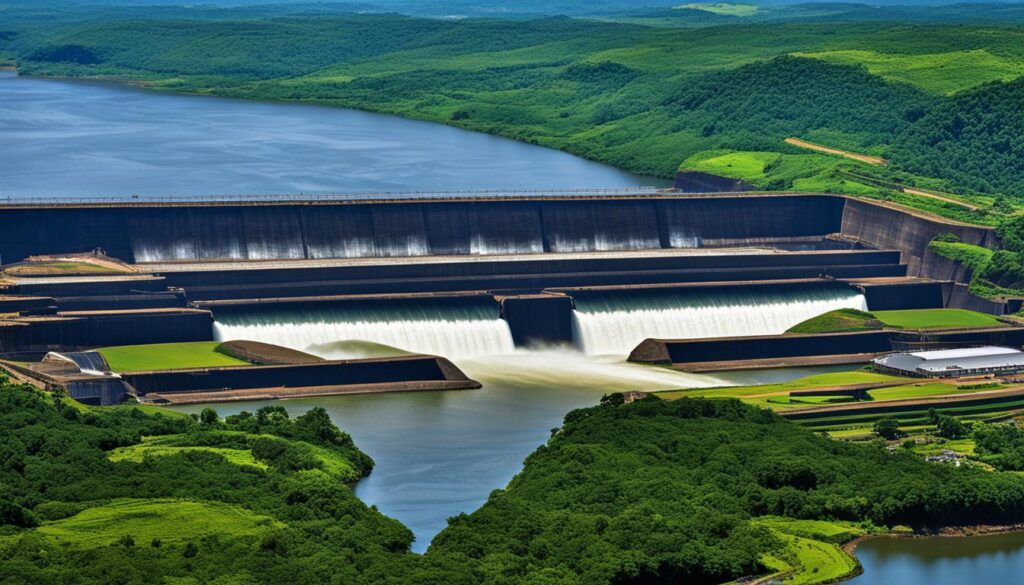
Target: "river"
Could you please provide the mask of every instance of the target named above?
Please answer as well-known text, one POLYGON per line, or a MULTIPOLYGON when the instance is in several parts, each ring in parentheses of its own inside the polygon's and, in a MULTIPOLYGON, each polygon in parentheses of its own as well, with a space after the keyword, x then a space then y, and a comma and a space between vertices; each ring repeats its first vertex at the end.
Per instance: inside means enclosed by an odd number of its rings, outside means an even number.
POLYGON ((0 131, 4 144, 0 158, 0 197, 97 196, 199 196, 207 194, 345 193, 511 189, 619 188, 668 184, 662 180, 634 175, 559 151, 438 124, 352 110, 309 105, 267 103, 160 93, 108 82, 50 80, 18 77, 11 71, 0 71, 0 131))

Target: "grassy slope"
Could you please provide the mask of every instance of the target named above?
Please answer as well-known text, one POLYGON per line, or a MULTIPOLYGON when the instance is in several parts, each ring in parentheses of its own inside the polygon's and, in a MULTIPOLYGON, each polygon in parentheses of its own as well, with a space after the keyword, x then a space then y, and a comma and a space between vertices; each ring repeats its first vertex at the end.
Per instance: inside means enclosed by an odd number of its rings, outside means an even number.
POLYGON ((786 333, 803 334, 808 334, 861 331, 879 329, 880 325, 871 313, 852 309, 839 309, 809 319, 790 328, 786 333))
POLYGON ((786 333, 796 333, 807 334, 837 332, 848 332, 878 329, 883 326, 907 329, 932 329, 978 327, 991 327, 1004 325, 995 316, 963 309, 916 309, 866 312, 848 309, 842 309, 814 317, 789 329, 786 333))
POLYGON ((115 372, 205 367, 232 366, 248 365, 247 362, 233 358, 215 351, 220 342, 195 342, 126 346, 102 348, 98 350, 115 372))
POLYGON ((192 452, 201 452, 219 455, 229 462, 236 465, 253 467, 259 469, 266 469, 268 465, 256 459, 249 450, 219 447, 203 446, 187 446, 169 445, 158 439, 144 438, 142 443, 116 449, 110 452, 108 458, 113 462, 124 461, 140 463, 149 458, 172 456, 192 452))
POLYGON ((797 54, 836 63, 864 66, 872 73, 891 80, 912 84, 933 93, 950 94, 995 80, 1009 81, 1024 74, 1024 61, 1019 54, 994 54, 983 48, 919 54, 888 53, 859 49, 835 50, 797 54))
POLYGON ((167 542, 187 541, 217 534, 230 534, 235 537, 256 535, 270 527, 282 525, 265 516, 258 515, 241 507, 217 502, 203 502, 175 499, 126 499, 87 509, 69 518, 43 524, 36 531, 57 543, 86 548, 109 546, 125 535, 129 535, 138 543, 148 544, 154 538, 167 542))

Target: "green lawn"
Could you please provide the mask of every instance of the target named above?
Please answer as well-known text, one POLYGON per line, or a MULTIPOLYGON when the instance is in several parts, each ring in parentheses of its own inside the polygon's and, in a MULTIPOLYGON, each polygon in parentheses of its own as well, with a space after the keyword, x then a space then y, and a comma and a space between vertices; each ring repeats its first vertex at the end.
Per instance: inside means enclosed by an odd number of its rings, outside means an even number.
POLYGON ((278 524, 271 519, 236 506, 221 503, 171 499, 122 499, 105 505, 87 509, 71 517, 39 526, 36 532, 58 542, 81 547, 96 547, 109 546, 125 535, 131 536, 137 544, 147 544, 156 537, 164 542, 196 541, 206 536, 215 535, 239 537, 259 534, 264 527, 278 524))
POLYGON ((188 368, 249 365, 247 362, 216 352, 219 342, 211 341, 209 342, 196 342, 161 344, 109 347, 97 350, 106 360, 113 371, 118 372, 188 368))
POLYGON ((995 316, 962 309, 916 309, 914 310, 872 311, 872 314, 886 325, 909 329, 932 329, 982 327, 991 327, 1003 325, 995 316))
POLYGON ((940 396, 960 394, 992 390, 1001 388, 1002 386, 989 387, 973 389, 968 388, 962 389, 955 384, 934 382, 882 388, 867 392, 874 400, 897 400, 940 396))

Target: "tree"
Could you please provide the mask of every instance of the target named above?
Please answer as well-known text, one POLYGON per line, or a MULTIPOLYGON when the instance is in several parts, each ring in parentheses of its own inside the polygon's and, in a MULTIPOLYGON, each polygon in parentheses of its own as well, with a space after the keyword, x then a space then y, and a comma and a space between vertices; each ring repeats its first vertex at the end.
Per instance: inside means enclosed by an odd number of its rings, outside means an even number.
POLYGON ((947 415, 940 415, 937 425, 937 434, 942 437, 948 439, 957 439, 962 438, 967 435, 968 428, 960 420, 955 417, 947 415))
POLYGON ((902 433, 899 427, 899 422, 896 418, 890 417, 886 417, 875 422, 873 430, 875 434, 887 440, 895 440, 902 436, 902 433))
POLYGON ((186 558, 191 558, 195 557, 198 552, 198 548, 193 542, 188 542, 183 550, 183 556, 186 558))
POLYGON ((216 425, 219 421, 219 417, 218 413, 214 409, 207 407, 202 410, 200 414, 200 422, 205 425, 210 426, 216 425))

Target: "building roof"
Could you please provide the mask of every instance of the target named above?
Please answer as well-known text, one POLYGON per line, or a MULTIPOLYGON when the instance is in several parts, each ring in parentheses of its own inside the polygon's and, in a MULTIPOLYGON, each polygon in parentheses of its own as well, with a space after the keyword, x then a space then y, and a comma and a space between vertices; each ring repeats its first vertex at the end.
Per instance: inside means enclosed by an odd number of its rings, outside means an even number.
POLYGON ((928 375, 954 370, 974 370, 1000 368, 1024 368, 1024 352, 1012 348, 993 346, 908 353, 894 353, 874 360, 874 363, 891 368, 928 375))
POLYGON ((997 346, 984 346, 980 347, 976 347, 929 351, 913 352, 909 354, 927 361, 969 357, 985 356, 1022 353, 1018 350, 1013 348, 997 346))

